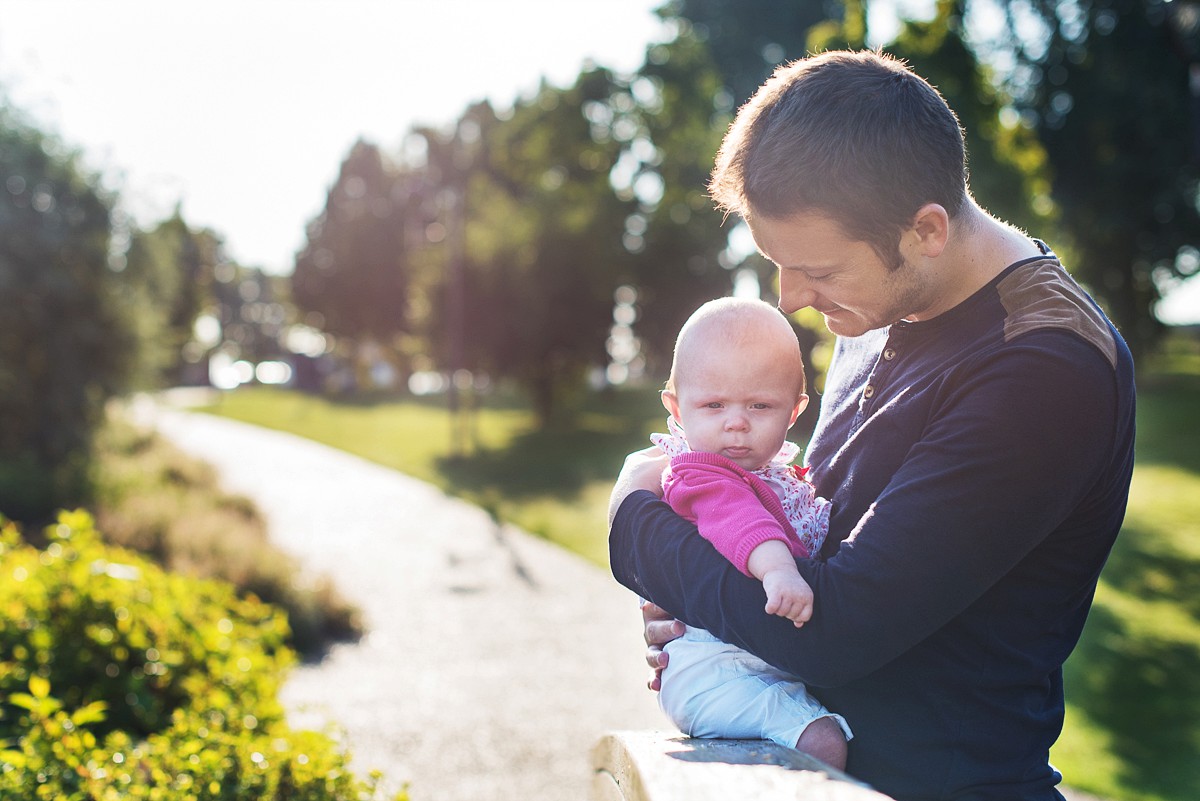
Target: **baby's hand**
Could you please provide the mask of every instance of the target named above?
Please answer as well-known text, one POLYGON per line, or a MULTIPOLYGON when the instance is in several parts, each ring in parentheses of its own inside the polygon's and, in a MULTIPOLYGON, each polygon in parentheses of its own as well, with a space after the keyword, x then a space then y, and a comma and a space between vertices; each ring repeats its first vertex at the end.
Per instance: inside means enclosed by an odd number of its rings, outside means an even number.
POLYGON ((763 584, 767 597, 766 612, 790 619, 797 628, 803 626, 812 616, 814 595, 811 588, 803 578, 793 570, 771 570, 764 575, 763 584))

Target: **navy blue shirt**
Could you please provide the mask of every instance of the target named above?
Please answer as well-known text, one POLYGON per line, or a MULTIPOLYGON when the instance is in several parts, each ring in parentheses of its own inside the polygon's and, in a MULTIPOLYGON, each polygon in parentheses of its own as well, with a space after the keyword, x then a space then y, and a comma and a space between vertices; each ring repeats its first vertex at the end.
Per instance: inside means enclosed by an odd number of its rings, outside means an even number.
POLYGON ((798 561, 815 594, 815 616, 801 629, 765 611, 761 583, 742 575, 652 493, 631 494, 618 509, 609 539, 612 570, 621 583, 679 617, 801 678, 820 701, 846 717, 854 732, 847 771, 899 800, 1060 799, 1048 753, 1063 724, 1062 664, 1078 640, 1100 573, 1123 519, 1133 465, 1135 379, 1129 350, 1112 325, 1052 256, 1016 263, 962 304, 930 321, 903 323, 837 342, 807 460, 819 494, 833 501, 830 533, 819 559, 798 561))

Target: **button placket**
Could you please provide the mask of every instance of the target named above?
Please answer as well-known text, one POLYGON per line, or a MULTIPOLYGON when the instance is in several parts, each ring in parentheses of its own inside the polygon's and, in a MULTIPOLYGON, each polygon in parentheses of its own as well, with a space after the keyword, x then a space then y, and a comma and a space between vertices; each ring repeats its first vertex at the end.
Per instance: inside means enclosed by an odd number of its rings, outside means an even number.
POLYGON ((886 373, 899 354, 898 350, 891 344, 892 340, 890 336, 888 342, 882 351, 867 385, 862 390, 862 400, 864 405, 876 395, 880 386, 886 381, 886 373))

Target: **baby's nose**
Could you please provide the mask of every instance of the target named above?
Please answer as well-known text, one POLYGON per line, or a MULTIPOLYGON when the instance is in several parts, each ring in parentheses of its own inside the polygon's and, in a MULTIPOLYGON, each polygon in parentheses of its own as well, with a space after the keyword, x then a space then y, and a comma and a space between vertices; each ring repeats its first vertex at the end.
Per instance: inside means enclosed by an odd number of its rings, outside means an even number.
POLYGON ((726 419, 725 426, 726 430, 744 430, 747 426, 747 420, 745 416, 739 412, 733 412, 726 419))

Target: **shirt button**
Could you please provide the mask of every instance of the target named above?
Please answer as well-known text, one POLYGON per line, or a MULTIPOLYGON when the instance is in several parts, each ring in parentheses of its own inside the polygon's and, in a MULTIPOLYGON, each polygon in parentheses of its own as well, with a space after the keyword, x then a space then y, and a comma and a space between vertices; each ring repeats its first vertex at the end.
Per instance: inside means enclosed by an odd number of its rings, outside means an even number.
POLYGON ((865 387, 863 394, 864 398, 869 399, 873 396, 875 390, 873 386, 869 385, 865 387))
POLYGON ((895 350, 891 348, 887 348, 883 353, 884 360, 891 361, 897 355, 895 350))

